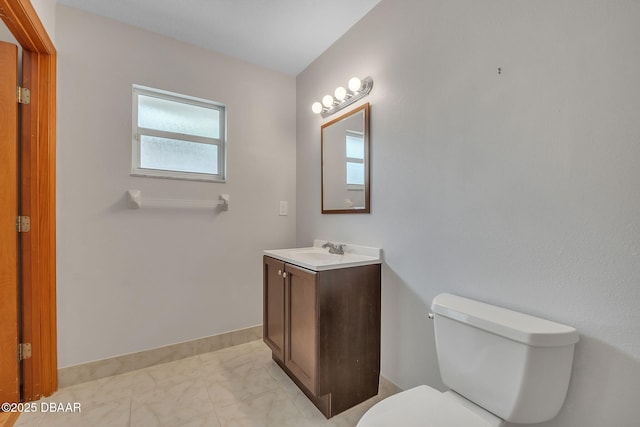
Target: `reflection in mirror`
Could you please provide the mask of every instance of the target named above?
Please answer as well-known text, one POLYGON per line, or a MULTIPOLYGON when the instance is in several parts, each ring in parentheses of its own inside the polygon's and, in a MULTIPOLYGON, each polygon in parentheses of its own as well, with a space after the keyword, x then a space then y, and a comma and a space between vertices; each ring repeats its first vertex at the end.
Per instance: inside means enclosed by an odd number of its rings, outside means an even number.
POLYGON ((356 109, 323 125, 321 129, 322 159, 321 169, 322 179, 322 213, 370 213, 369 193, 369 104, 367 103, 356 109))

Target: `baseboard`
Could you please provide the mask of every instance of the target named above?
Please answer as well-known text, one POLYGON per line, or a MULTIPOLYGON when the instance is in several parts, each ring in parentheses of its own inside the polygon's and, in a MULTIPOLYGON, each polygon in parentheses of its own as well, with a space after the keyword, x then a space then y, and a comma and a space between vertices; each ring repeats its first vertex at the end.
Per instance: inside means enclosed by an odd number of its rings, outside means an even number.
POLYGON ((101 360, 58 369, 58 379, 59 389, 77 384, 125 373, 155 365, 169 362, 257 340, 262 338, 262 325, 252 327, 162 347, 101 360))
POLYGON ((404 390, 395 384, 384 377, 384 376, 380 375, 379 386, 379 395, 387 397, 400 392, 404 390))

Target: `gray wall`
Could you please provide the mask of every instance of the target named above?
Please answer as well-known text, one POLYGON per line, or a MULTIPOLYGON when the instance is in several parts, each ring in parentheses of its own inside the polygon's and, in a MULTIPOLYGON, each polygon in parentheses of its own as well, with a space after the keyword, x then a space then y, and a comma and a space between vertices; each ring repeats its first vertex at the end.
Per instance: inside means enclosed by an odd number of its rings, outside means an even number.
POLYGON ((59 363, 62 367, 204 337, 262 324, 262 249, 295 245, 295 79, 165 37, 62 6, 57 7, 56 43, 58 51, 58 145, 57 172, 58 220, 57 263, 59 363), (130 176, 131 160, 132 83, 222 102, 227 106, 228 158, 228 182, 223 184, 148 178, 130 176), (216 200, 222 192, 231 195, 229 212, 198 209, 127 209, 125 191, 139 188, 146 197, 175 199, 216 200), (279 200, 289 200, 289 216, 278 216, 279 200))
POLYGON ((635 426, 640 418, 637 392, 640 384, 640 79, 640 5, 639 1, 384 0, 297 78, 297 245, 304 246, 319 238, 383 247, 385 261, 383 270, 382 373, 404 389, 423 382, 441 388, 431 324, 426 317, 432 298, 440 292, 456 293, 574 326, 580 331, 568 397, 559 417, 544 426, 635 426), (375 83, 371 95, 363 100, 371 103, 371 215, 320 215, 320 117, 311 113, 310 104, 354 76, 373 76, 375 83))

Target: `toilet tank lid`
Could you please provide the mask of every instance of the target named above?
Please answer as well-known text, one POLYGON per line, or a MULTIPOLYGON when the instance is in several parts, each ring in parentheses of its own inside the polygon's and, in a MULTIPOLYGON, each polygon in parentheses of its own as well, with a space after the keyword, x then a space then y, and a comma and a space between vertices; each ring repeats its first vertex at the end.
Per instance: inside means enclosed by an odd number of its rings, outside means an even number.
POLYGON ((575 328, 511 310, 447 293, 436 295, 432 303, 432 310, 435 314, 443 316, 531 346, 550 347, 569 345, 575 344, 579 338, 578 332, 575 328))

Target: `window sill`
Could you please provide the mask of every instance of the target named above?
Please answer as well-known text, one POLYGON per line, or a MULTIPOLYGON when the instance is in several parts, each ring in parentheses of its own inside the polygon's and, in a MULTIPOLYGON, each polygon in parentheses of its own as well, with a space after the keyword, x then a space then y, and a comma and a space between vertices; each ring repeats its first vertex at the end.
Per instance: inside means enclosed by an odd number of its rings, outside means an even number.
POLYGON ((198 181, 205 182, 226 183, 226 179, 215 175, 195 173, 162 170, 144 169, 136 169, 131 171, 130 175, 136 177, 155 178, 179 180, 198 181))

